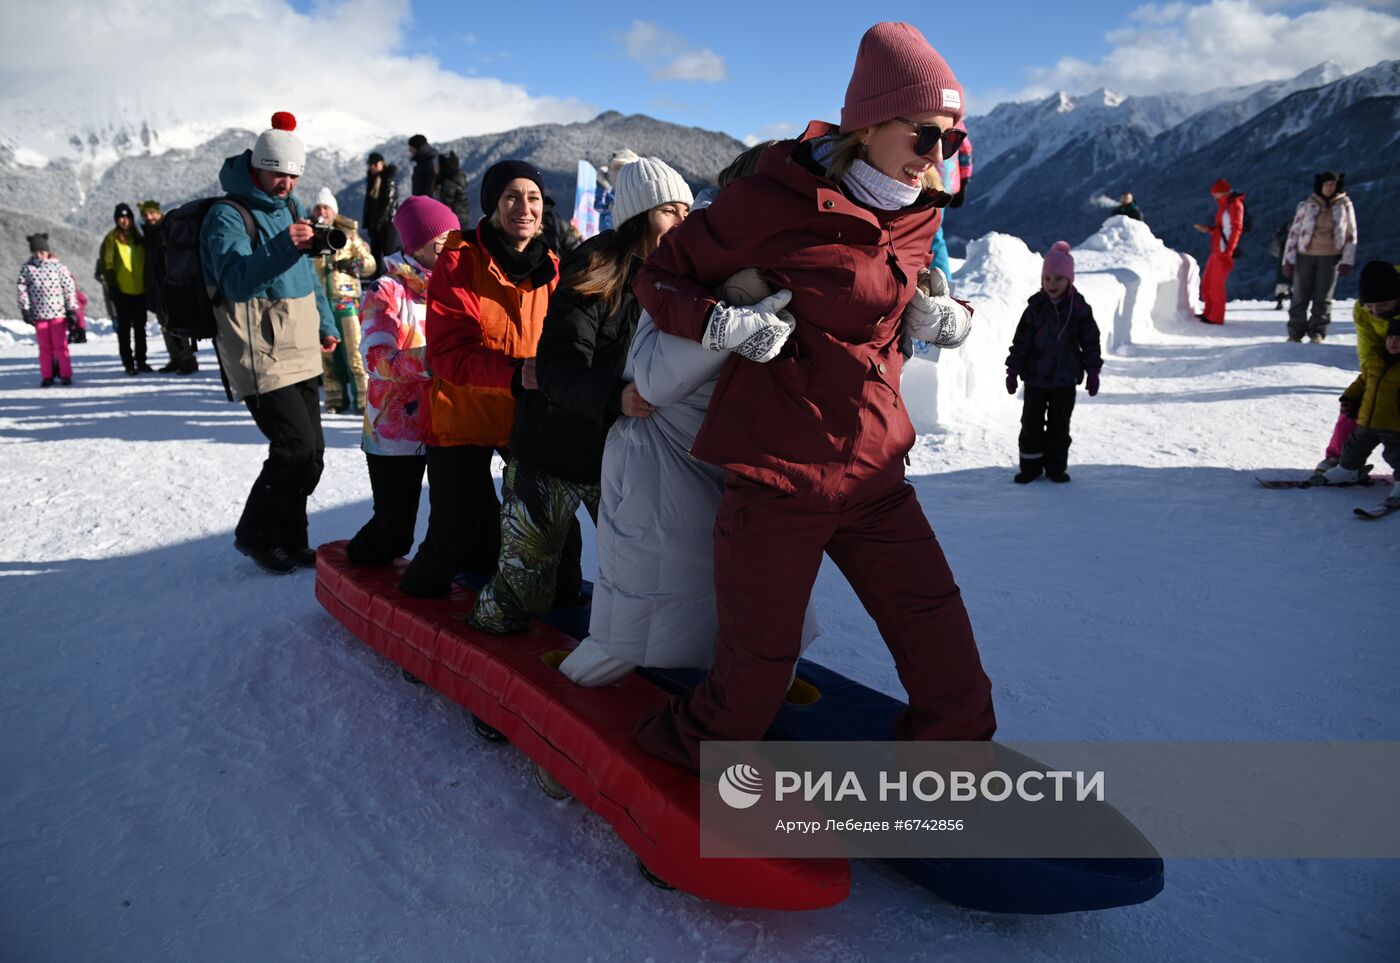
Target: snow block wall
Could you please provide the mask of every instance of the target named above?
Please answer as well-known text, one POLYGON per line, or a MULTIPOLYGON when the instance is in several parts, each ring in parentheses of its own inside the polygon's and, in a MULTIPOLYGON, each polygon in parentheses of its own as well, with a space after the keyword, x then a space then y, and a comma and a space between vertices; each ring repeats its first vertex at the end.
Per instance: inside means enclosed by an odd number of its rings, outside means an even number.
MULTIPOLYGON (((1005 361, 1011 340, 1028 298, 1039 290, 1043 253, 1032 252, 1021 239, 994 232, 968 244, 966 262, 953 275, 954 294, 974 306, 973 332, 962 346, 952 351, 929 348, 916 354, 905 367, 901 389, 916 431, 930 434, 958 421, 965 411, 1005 401, 1005 361)), ((1107 219, 1098 232, 1074 247, 1075 284, 1092 308, 1102 336, 1105 367, 1112 367, 1112 354, 1130 344, 1163 343, 1199 324, 1192 317, 1198 312, 1199 268, 1193 257, 1171 250, 1141 222, 1118 215, 1107 219)))

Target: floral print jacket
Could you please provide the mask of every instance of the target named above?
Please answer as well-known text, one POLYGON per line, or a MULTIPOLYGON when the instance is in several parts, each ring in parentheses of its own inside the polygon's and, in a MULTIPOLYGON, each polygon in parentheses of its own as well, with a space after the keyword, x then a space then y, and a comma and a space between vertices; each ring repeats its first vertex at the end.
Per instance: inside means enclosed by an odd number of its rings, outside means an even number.
POLYGON ((407 254, 396 253, 386 257, 386 273, 366 290, 361 305, 362 338, 360 348, 364 358, 368 387, 361 449, 370 454, 391 456, 423 454, 424 450, 420 428, 420 411, 426 402, 431 378, 425 363, 425 336, 426 294, 431 272, 407 254))

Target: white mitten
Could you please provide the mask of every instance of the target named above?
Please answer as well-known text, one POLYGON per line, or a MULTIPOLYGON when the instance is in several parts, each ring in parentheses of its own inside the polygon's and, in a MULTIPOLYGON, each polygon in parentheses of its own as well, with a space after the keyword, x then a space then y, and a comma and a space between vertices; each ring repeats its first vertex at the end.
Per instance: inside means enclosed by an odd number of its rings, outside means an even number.
POLYGON ((783 309, 792 297, 789 289, 782 289, 751 306, 736 306, 718 302, 713 309, 701 342, 707 349, 715 351, 731 350, 751 360, 763 363, 775 358, 797 325, 793 314, 783 309))
POLYGON ((905 310, 903 321, 910 336, 942 348, 956 348, 967 338, 971 331, 972 311, 967 306, 949 296, 947 280, 940 268, 933 268, 930 272, 921 275, 913 297, 905 310))

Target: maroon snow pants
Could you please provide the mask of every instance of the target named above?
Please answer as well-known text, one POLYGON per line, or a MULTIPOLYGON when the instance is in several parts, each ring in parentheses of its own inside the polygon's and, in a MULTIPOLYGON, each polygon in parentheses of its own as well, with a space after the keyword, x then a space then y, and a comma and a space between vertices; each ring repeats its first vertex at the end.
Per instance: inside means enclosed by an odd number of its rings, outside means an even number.
POLYGON ((700 686, 640 720, 636 739, 646 751, 691 770, 698 769, 701 741, 760 741, 782 705, 799 652, 803 616, 824 552, 836 563, 875 622, 892 654, 910 706, 898 717, 893 736, 901 740, 990 740, 996 728, 990 682, 982 667, 971 624, 949 566, 910 485, 903 484, 888 493, 832 508, 727 474, 726 490, 715 521, 714 569, 719 624, 715 663, 700 686))

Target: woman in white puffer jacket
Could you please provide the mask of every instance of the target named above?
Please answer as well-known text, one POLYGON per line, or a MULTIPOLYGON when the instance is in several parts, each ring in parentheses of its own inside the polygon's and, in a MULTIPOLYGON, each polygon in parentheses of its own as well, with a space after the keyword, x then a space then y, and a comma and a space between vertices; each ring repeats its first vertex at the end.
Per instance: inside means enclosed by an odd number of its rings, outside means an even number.
MULTIPOLYGON (((578 685, 591 687, 611 684, 638 667, 708 669, 713 662, 717 625, 713 572, 713 523, 724 489, 722 469, 691 457, 690 448, 706 414, 717 379, 731 353, 708 350, 698 342, 662 333, 643 312, 632 340, 624 376, 655 409, 648 418, 619 418, 609 432, 604 449, 597 526, 598 577, 593 593, 589 635, 560 666, 562 672, 578 685)), ((745 151, 719 176, 720 187, 752 171, 768 142, 745 151)), ((804 650, 820 632, 810 605, 802 631, 804 650)), ((692 209, 703 209, 717 192, 702 192, 692 209)), ((744 281, 751 287, 764 283, 748 270, 744 281)), ((738 274, 725 287, 739 282, 738 274)))

